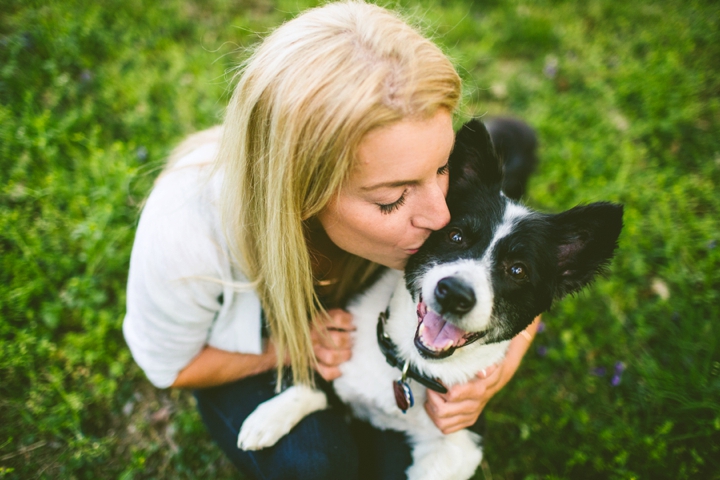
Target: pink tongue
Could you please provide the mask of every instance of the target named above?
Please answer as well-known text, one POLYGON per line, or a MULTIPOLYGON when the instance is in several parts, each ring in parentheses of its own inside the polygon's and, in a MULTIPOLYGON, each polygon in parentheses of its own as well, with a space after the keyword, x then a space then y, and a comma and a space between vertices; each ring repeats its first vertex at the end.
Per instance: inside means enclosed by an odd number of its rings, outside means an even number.
POLYGON ((429 309, 423 319, 424 330, 422 334, 422 341, 426 346, 438 349, 442 349, 448 344, 448 340, 451 340, 453 345, 457 346, 460 341, 466 333, 462 330, 450 323, 445 321, 441 316, 429 309))

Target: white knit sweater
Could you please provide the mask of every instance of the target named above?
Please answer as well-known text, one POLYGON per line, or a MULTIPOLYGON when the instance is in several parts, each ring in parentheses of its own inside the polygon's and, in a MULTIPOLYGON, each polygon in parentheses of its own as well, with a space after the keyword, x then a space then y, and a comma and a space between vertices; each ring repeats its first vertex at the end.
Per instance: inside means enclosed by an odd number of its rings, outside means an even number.
POLYGON ((228 351, 259 354, 262 348, 259 299, 253 290, 240 291, 231 284, 247 282, 246 278, 231 265, 228 249, 221 230, 217 202, 222 181, 220 172, 211 176, 211 164, 217 152, 217 142, 201 146, 180 159, 172 168, 160 175, 141 213, 131 257, 127 291, 127 311, 123 326, 124 335, 134 358, 153 384, 162 388, 169 387, 183 368, 207 345, 228 351))

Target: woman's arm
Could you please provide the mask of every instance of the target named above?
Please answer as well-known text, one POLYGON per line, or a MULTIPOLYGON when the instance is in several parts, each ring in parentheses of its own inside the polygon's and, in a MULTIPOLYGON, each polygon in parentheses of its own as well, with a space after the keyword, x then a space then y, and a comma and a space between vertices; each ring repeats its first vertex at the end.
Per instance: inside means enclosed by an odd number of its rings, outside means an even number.
POLYGON ((539 315, 524 332, 518 335, 511 341, 504 361, 498 366, 493 366, 478 374, 478 377, 465 384, 453 386, 445 395, 429 390, 425 408, 431 418, 441 431, 446 434, 454 432, 473 425, 490 399, 509 382, 518 368, 536 333, 540 317, 539 315))
MULTIPOLYGON (((230 382, 267 371, 276 366, 276 355, 273 343, 268 340, 265 353, 259 355, 234 353, 211 347, 205 347, 178 375, 172 386, 179 388, 205 388, 230 382)), ((340 376, 339 366, 350 358, 352 345, 351 332, 355 330, 350 313, 340 309, 330 309, 327 317, 312 332, 313 346, 317 360, 317 370, 328 382, 340 376)))
POLYGON ((207 346, 181 371, 171 386, 179 388, 202 388, 214 386, 230 382, 267 371, 275 367, 276 363, 276 355, 272 343, 268 342, 266 351, 259 355, 230 352, 207 346))

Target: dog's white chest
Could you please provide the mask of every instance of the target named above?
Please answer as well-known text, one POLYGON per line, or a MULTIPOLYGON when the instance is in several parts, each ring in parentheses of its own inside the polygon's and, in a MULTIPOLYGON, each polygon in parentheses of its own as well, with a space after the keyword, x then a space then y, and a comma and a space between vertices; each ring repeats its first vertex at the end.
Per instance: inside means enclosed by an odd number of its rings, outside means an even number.
MULTIPOLYGON (((356 328, 352 358, 341 366, 342 376, 334 381, 334 386, 338 395, 353 411, 356 416, 374 424, 381 423, 383 429, 402 429, 394 424, 404 416, 396 404, 392 383, 402 375, 398 369, 390 366, 381 352, 377 342, 376 328, 379 314, 387 309, 392 294, 397 284, 402 281, 401 272, 391 270, 384 274, 382 278, 361 297, 351 304, 348 309, 353 315, 356 328)), ((425 388, 412 382, 411 386, 416 405, 422 405, 425 400, 425 388)))

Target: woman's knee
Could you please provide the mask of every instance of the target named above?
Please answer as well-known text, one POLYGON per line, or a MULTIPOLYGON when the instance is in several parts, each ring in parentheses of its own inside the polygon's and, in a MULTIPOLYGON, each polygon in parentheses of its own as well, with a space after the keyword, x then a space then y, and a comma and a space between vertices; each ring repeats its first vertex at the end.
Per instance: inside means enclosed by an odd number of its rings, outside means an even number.
POLYGON ((358 465, 358 450, 349 426, 344 419, 342 413, 333 408, 313 413, 304 419, 274 446, 257 451, 244 451, 236 448, 237 436, 243 421, 261 402, 271 397, 274 393, 267 379, 254 378, 219 388, 197 391, 198 408, 211 436, 241 472, 250 478, 269 479, 357 479, 358 465))
POLYGON ((358 470, 358 450, 348 425, 337 411, 327 410, 311 414, 302 421, 285 437, 279 441, 271 458, 267 458, 270 467, 280 468, 265 478, 272 479, 322 480, 327 479, 356 479, 358 470))

